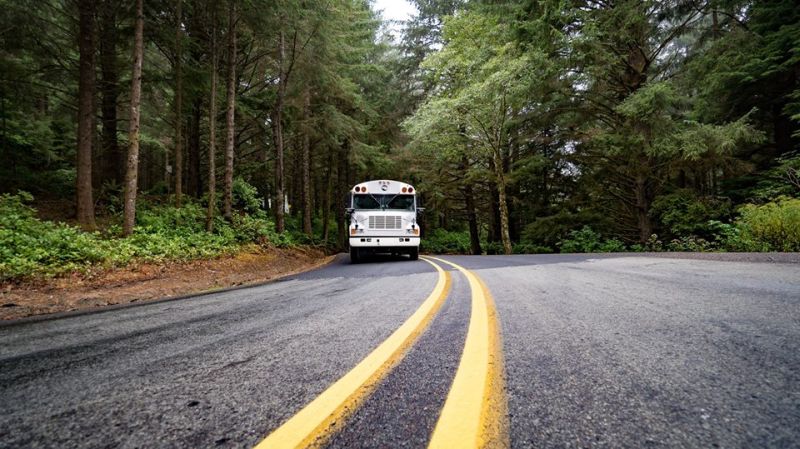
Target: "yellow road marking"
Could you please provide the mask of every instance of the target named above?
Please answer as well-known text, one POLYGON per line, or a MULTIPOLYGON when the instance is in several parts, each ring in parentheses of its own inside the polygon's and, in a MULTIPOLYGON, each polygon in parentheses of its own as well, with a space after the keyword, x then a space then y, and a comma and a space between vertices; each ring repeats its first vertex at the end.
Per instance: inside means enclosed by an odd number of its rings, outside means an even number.
POLYGON ((464 348, 459 366, 428 447, 433 449, 504 448, 509 446, 507 408, 507 402, 504 389, 502 350, 498 322, 491 294, 477 275, 458 265, 442 259, 432 257, 430 258, 450 265, 462 272, 467 279, 472 293, 470 321, 464 348))
POLYGON ((324 444, 328 437, 341 427, 348 416, 357 409, 379 383, 403 357, 407 351, 422 333, 441 307, 450 289, 451 275, 435 263, 425 260, 437 270, 439 276, 433 291, 418 309, 394 332, 356 366, 258 444, 255 449, 299 448, 318 447, 324 444))

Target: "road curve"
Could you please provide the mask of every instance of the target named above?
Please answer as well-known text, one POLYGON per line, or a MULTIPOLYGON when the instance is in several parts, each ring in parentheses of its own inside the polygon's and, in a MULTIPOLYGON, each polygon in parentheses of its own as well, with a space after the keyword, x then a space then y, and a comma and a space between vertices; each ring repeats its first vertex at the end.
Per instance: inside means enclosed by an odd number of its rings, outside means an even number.
MULTIPOLYGON (((516 447, 795 447, 800 439, 800 264, 680 259, 645 256, 552 255, 548 256, 447 256, 438 264, 453 277, 448 296, 419 336, 331 434, 318 442, 326 447, 427 447, 464 356, 474 304, 473 275, 493 298, 502 339, 505 389, 490 394, 507 399, 505 442, 516 447), (469 271, 461 273, 443 261, 454 262, 469 271)), ((341 256, 331 266, 258 287, 49 320, 0 324, 0 447, 254 447, 363 361, 422 306, 440 280, 440 275, 429 263, 380 259, 352 266, 341 256)))

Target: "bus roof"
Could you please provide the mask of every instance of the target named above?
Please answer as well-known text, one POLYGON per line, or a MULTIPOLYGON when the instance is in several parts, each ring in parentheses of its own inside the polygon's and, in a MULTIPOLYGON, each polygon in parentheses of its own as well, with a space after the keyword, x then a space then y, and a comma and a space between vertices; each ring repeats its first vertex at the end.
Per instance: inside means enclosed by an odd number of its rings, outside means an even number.
POLYGON ((393 194, 416 194, 416 189, 411 185, 403 182, 391 180, 374 180, 362 182, 356 185, 350 190, 354 193, 393 194))

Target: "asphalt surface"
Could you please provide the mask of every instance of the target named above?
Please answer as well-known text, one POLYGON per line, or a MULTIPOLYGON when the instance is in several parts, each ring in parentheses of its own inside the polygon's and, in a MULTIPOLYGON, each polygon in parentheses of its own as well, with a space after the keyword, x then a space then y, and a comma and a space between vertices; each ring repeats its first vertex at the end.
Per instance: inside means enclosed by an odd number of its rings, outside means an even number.
MULTIPOLYGON (((550 255, 522 256, 445 257, 483 278, 494 299, 500 320, 512 447, 800 447, 800 265, 796 256, 720 256, 713 260, 643 256, 550 255)), ((433 289, 438 275, 428 263, 379 259, 353 266, 342 256, 329 266, 267 285, 184 299, 40 321, 0 324, 0 447, 252 447, 354 366, 413 313, 433 289)), ((452 292, 426 332, 326 447, 424 447, 446 396, 463 347, 470 312, 469 287, 462 275, 452 270, 452 292)))

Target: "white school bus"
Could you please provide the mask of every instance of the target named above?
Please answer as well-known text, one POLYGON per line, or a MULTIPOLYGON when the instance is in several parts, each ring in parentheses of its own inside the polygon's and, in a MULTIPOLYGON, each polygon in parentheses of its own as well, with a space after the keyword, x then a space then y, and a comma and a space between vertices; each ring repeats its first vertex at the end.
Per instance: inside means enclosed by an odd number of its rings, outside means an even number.
POLYGON ((356 263, 368 253, 408 254, 411 260, 418 259, 421 232, 416 215, 424 209, 417 206, 417 191, 411 184, 390 180, 374 180, 360 183, 354 186, 349 193, 347 209, 349 217, 349 245, 351 262, 356 263))

